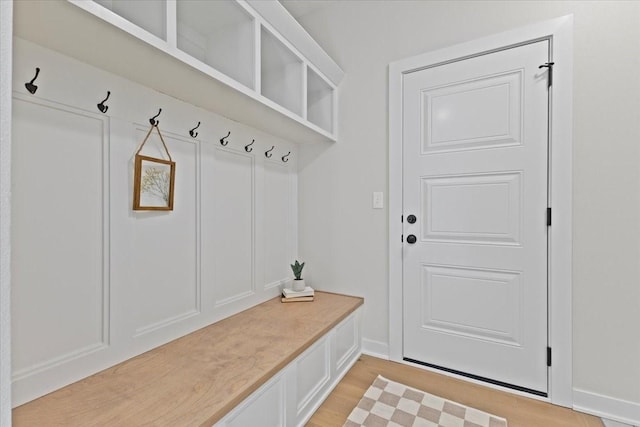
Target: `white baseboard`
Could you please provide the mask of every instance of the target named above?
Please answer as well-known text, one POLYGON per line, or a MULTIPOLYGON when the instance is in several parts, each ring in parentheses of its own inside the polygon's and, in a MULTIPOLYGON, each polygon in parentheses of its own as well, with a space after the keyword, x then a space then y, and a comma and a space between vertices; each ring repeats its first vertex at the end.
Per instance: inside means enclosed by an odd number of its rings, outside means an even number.
POLYGON ((615 421, 603 418, 601 418, 602 421, 604 425, 604 427, 635 427, 633 426, 628 424, 615 421))
POLYGON ((388 343, 362 338, 362 353, 371 356, 387 360, 389 360, 389 347, 388 343))
POLYGON ((573 394, 573 408, 578 411, 604 418, 617 421, 631 425, 640 426, 640 403, 627 401, 579 389, 574 389, 573 394))

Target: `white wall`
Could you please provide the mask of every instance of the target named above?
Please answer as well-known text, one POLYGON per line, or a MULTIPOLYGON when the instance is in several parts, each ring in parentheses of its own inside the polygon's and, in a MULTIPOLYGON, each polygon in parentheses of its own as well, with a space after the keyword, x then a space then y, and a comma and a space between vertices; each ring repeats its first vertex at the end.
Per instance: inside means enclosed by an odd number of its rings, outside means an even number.
POLYGON ((10 328, 10 221, 11 151, 11 85, 12 63, 12 18, 13 2, 0 2, 0 426, 10 425, 11 415, 11 363, 10 328))
MULTIPOLYGON (((289 264, 297 252, 297 148, 294 144, 188 104, 27 41, 14 38, 12 191, 12 310, 13 405, 20 404, 159 345, 276 296, 291 274, 289 264), (170 212, 132 212, 134 156, 149 127, 148 118, 156 114, 162 108, 159 125, 176 167, 174 209, 170 212), (36 66, 41 68, 37 93, 30 95, 23 84, 32 77, 36 66), (96 105, 111 91, 106 115, 99 112, 96 105), (190 137, 188 131, 201 121, 197 138, 190 137), (223 148, 218 140, 230 131, 229 144, 223 148), (263 153, 274 144, 276 148, 269 160, 263 153), (289 162, 283 162, 280 157, 290 151, 289 162), (244 151, 253 138, 252 152, 244 151)), ((140 154, 167 159, 158 136, 154 132, 140 154)))
POLYGON ((387 264, 387 210, 371 210, 371 192, 388 191, 387 80, 389 62, 532 23, 574 13, 574 209, 573 292, 574 386, 575 390, 627 402, 630 414, 640 420, 640 346, 636 325, 640 324, 640 226, 638 222, 640 215, 640 115, 640 2, 512 2, 342 1, 303 17, 301 23, 347 73, 340 87, 338 144, 303 148, 299 173, 300 207, 300 254, 307 263, 311 283, 324 289, 365 296, 363 337, 366 345, 383 352, 388 341, 387 264))

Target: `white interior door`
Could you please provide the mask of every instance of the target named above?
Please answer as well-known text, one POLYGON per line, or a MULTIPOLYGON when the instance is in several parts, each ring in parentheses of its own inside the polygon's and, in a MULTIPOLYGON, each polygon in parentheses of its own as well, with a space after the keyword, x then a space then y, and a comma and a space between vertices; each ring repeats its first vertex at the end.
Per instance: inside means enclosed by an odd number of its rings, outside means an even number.
POLYGON ((404 213, 403 284, 403 357, 409 360, 447 369, 542 394, 547 393, 547 222, 548 106, 547 69, 538 67, 549 60, 548 41, 541 41, 406 74, 403 79, 403 209, 404 213))

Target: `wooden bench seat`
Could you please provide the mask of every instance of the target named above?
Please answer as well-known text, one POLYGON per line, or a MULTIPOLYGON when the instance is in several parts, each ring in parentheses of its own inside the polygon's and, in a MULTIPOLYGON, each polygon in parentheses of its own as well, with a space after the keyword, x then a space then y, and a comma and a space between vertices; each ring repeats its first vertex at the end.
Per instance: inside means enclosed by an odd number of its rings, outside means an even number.
POLYGON ((142 425, 193 426, 210 426, 219 421, 230 411, 363 304, 363 298, 317 292, 315 302, 282 304, 278 297, 121 363, 14 409, 13 422, 15 426, 138 426, 142 425))

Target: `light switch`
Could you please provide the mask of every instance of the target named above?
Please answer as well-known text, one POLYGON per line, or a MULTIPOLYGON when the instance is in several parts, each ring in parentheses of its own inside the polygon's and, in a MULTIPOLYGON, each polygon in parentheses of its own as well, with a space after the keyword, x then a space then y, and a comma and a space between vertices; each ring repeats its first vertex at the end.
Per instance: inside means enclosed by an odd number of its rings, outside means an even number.
POLYGON ((384 206, 383 192, 373 192, 372 204, 374 209, 382 209, 384 206))

